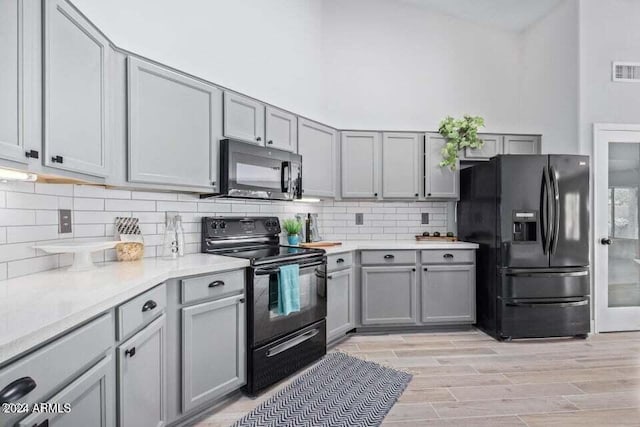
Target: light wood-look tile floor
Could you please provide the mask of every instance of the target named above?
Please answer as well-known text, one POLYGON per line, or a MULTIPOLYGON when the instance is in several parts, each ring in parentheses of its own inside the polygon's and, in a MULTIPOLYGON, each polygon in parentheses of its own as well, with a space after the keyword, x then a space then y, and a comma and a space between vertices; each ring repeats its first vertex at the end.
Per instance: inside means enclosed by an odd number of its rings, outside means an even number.
MULTIPOLYGON (((640 426, 640 332, 617 333, 594 335, 585 340, 576 339, 530 340, 506 343, 498 342, 477 330, 462 332, 371 335, 352 336, 330 351, 340 351, 410 372, 415 376, 384 422, 384 427, 437 426, 531 426, 640 426)), ((256 399, 239 396, 197 426, 220 427, 229 425, 289 383, 291 379, 274 387, 256 399)))

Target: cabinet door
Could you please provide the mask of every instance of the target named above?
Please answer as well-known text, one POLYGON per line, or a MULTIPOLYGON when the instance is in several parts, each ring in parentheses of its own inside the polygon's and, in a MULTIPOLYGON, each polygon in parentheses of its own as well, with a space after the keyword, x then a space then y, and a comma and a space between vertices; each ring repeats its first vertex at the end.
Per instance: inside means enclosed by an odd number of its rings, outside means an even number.
POLYGON ((421 157, 420 142, 420 135, 412 133, 383 133, 382 140, 382 196, 385 198, 418 198, 420 194, 420 163, 421 157))
POLYGON ((506 135, 504 138, 504 154, 541 154, 541 137, 539 136, 506 135))
POLYGON ((422 279, 422 321, 426 323, 439 323, 456 322, 471 323, 475 322, 475 267, 471 265, 444 265, 440 266, 428 266, 423 268, 422 279))
POLYGON ((201 404, 222 396, 246 384, 246 354, 245 305, 244 294, 230 297, 189 307, 182 309, 182 398, 183 412, 187 412, 201 404))
POLYGON ((222 90, 130 56, 128 60, 128 83, 129 181, 134 182, 165 184, 201 187, 211 190, 213 183, 217 181, 218 145, 222 132, 222 90))
POLYGON ((17 424, 18 427, 46 426, 53 427, 110 427, 115 426, 114 383, 114 365, 112 356, 108 355, 57 394, 48 400, 47 404, 58 404, 62 407, 60 413, 41 412, 32 414, 17 424), (71 405, 65 410, 65 404, 71 405))
POLYGON ((341 141, 341 156, 342 197, 349 198, 373 198, 378 196, 378 184, 379 154, 380 134, 376 132, 342 132, 341 141))
POLYGON ((99 176, 107 176, 108 137, 107 98, 108 94, 110 49, 108 40, 68 3, 64 0, 48 0, 43 2, 44 12, 44 134, 45 162, 47 166, 99 176))
POLYGON ((259 102, 241 95, 229 92, 224 92, 224 133, 225 137, 241 140, 259 145, 264 145, 265 133, 265 106, 259 102))
POLYGON ((329 342, 344 335, 348 331, 354 327, 355 320, 354 311, 355 310, 354 297, 353 277, 351 268, 341 271, 335 272, 328 275, 327 288, 327 341, 329 342))
POLYGON ((337 157, 336 153, 337 141, 337 130, 302 118, 298 119, 298 153, 303 157, 303 166, 302 170, 303 176, 302 182, 304 195, 315 196, 335 197, 335 186, 337 157))
POLYGON ((0 53, 2 57, 0 64, 0 111, 0 158, 26 163, 27 158, 24 151, 24 135, 23 122, 24 102, 23 81, 25 53, 23 49, 24 43, 24 27, 23 0, 5 0, 0 3, 0 53))
POLYGON ((291 152, 295 152, 297 147, 298 130, 297 123, 297 116, 291 113, 271 107, 266 107, 266 145, 272 147, 291 152))
POLYGON ((125 342, 118 348, 119 418, 119 426, 156 427, 163 426, 166 421, 166 344, 165 336, 166 326, 166 315, 163 314, 141 331, 125 342))
POLYGON ((463 154, 462 159, 467 160, 487 160, 497 155, 502 154, 503 142, 503 137, 500 135, 493 135, 483 134, 478 136, 485 143, 482 147, 477 149, 465 148, 463 154))
POLYGON ((415 267, 362 267, 362 325, 385 324, 415 324, 417 319, 416 312, 416 276, 415 267))
POLYGON ((459 165, 457 165, 456 170, 452 171, 449 167, 441 167, 440 163, 442 159, 442 150, 446 142, 445 138, 437 134, 428 134, 425 139, 425 190, 427 198, 458 198, 459 190, 459 165))

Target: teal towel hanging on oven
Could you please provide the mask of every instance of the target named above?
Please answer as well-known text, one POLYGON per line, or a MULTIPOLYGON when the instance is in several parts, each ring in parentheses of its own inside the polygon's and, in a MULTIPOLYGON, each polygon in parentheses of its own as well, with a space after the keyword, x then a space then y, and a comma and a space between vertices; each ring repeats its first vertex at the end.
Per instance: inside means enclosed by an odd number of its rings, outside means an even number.
POLYGON ((300 311, 300 291, 299 268, 299 264, 292 264, 279 267, 278 282, 278 314, 288 316, 290 313, 300 311))

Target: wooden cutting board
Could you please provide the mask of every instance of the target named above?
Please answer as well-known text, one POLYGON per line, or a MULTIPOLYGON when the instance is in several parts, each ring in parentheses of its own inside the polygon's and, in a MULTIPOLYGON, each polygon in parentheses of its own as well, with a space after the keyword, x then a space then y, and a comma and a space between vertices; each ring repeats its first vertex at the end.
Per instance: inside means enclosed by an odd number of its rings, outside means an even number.
POLYGON ((311 248, 315 248, 328 247, 339 246, 343 244, 340 242, 324 241, 320 241, 318 242, 304 243, 300 243, 299 245, 300 247, 311 248))
POLYGON ((428 236, 416 235, 415 237, 417 241, 440 241, 453 242, 457 241, 457 237, 453 237, 441 236, 437 237, 435 236, 428 236))

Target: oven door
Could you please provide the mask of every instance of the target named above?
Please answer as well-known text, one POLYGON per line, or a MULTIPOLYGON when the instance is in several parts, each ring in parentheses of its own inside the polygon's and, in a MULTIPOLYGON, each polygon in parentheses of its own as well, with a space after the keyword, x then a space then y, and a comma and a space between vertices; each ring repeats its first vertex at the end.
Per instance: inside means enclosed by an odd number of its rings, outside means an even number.
POLYGON ((264 266, 251 269, 252 279, 247 293, 250 304, 248 310, 249 329, 248 334, 248 341, 253 347, 283 336, 325 318, 327 309, 326 300, 326 257, 321 260, 310 261, 300 264, 300 311, 291 313, 287 315, 279 314, 277 305, 278 297, 278 276, 279 266, 285 264, 264 266))
POLYGON ((232 197, 261 198, 267 199, 290 200, 301 197, 301 181, 301 157, 285 151, 267 148, 232 140, 222 140, 221 145, 221 192, 232 197))

